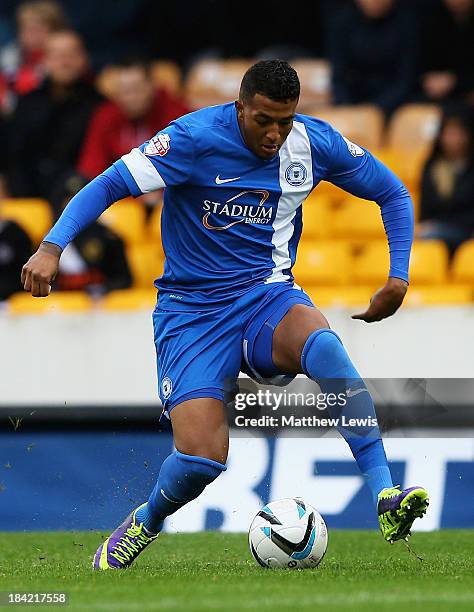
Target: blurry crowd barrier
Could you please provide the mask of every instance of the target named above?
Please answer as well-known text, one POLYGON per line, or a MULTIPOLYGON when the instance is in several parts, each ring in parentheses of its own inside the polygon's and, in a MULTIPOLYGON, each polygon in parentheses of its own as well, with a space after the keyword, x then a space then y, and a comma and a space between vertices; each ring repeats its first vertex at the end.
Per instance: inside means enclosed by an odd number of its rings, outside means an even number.
MULTIPOLYGON (((297 282, 302 284, 318 305, 355 305, 367 303, 373 292, 385 282, 388 270, 388 249, 379 208, 376 204, 358 199, 327 182, 321 182, 305 203, 303 209, 303 234, 294 271, 297 282)), ((381 110, 371 106, 330 107, 330 66, 326 61, 302 59, 292 62, 300 75, 302 86, 300 110, 329 122, 347 138, 370 150, 393 170, 406 184, 414 200, 416 220, 419 213, 419 185, 422 169, 439 127, 441 110, 434 105, 411 104, 400 107, 386 126, 381 110)), ((161 207, 157 206, 148 220, 142 202, 127 199, 115 204, 102 215, 101 221, 109 226, 124 240, 134 280, 134 289, 113 292, 100 301, 100 307, 109 310, 141 309, 152 307, 157 296, 152 283, 162 273, 164 256, 161 244, 160 221, 161 207)), ((443 304, 462 304, 474 301, 474 239, 460 246, 451 263, 445 245, 439 241, 415 241, 410 268, 411 287, 406 300, 406 305, 443 304)), ((253 60, 203 60, 191 68, 183 85, 180 69, 172 62, 155 62, 152 72, 155 83, 176 93, 184 93, 189 104, 194 108, 226 102, 236 98, 242 75, 253 60)), ((29 234, 36 246, 47 232, 53 220, 47 202, 35 199, 3 201, 3 216, 17 221, 29 234)), ((14 295, 9 301, 9 310, 14 313, 47 311, 53 309, 65 311, 82 311, 93 307, 92 299, 83 294, 70 293, 66 294, 53 293, 48 300, 36 300, 25 294, 14 295)), ((114 68, 108 68, 99 76, 99 87, 106 96, 113 94, 114 68)))

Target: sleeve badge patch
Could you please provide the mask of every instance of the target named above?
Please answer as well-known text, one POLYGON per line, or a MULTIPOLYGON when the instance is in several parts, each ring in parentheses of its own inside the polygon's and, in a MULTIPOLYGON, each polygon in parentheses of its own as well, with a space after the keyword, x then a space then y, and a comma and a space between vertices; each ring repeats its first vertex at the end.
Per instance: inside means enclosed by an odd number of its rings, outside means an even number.
POLYGON ((357 145, 353 143, 343 136, 343 138, 347 145, 349 151, 353 157, 356 157, 363 156, 365 153, 363 149, 357 145))
POLYGON ((156 155, 161 156, 165 156, 170 149, 170 135, 163 133, 158 134, 149 140, 144 149, 144 154, 154 156, 156 155))

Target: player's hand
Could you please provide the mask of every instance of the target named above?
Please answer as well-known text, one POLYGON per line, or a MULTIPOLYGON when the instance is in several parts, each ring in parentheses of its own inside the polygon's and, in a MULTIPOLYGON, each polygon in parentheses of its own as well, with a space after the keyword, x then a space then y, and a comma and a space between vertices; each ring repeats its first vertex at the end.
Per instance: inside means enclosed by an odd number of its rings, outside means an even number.
POLYGON ((401 305, 407 291, 408 283, 401 279, 390 277, 385 286, 377 291, 371 299, 369 307, 365 312, 353 315, 352 319, 362 320, 368 323, 380 321, 394 314, 401 305))
POLYGON ((50 243, 42 243, 35 254, 31 256, 27 263, 23 266, 21 274, 21 282, 25 291, 31 292, 33 297, 44 297, 48 296, 51 290, 51 284, 54 280, 58 272, 60 255, 62 251, 59 247, 50 243))

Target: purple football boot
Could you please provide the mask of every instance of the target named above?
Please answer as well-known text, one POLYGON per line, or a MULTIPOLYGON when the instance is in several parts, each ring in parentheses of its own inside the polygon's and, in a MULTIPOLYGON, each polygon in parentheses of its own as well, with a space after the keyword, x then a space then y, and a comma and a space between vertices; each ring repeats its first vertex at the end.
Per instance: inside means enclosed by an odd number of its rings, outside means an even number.
POLYGON ((391 488, 386 488, 381 491, 378 496, 378 514, 380 529, 385 540, 391 543, 395 541, 403 539, 407 540, 411 534, 410 530, 415 519, 423 517, 429 504, 429 497, 427 491, 421 487, 413 487, 405 489, 401 491, 399 485, 391 488))
POLYGON ((142 504, 131 513, 125 520, 106 540, 98 549, 93 560, 93 568, 97 570, 120 569, 127 568, 146 547, 157 538, 159 534, 155 534, 148 532, 142 523, 136 523, 136 512, 146 504, 142 504))

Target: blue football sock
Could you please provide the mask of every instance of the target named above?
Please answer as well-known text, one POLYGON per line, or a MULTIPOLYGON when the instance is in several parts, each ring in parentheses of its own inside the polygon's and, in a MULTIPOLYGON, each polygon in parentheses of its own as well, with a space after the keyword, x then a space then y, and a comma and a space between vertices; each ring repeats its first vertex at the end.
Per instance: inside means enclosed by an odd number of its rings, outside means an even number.
POLYGON ((318 383, 323 393, 343 394, 346 402, 343 406, 328 406, 327 410, 332 418, 339 418, 338 429, 347 442, 371 492, 374 503, 377 504, 378 493, 384 488, 393 486, 392 480, 378 426, 373 401, 364 382, 352 363, 338 335, 330 329, 322 329, 313 333, 307 340, 303 349, 301 360, 303 370, 306 375, 318 383), (358 422, 349 423, 349 419, 359 419, 358 422))
POLYGON ((142 522, 149 532, 156 533, 162 529, 164 519, 175 512, 180 508, 200 495, 206 486, 215 480, 226 469, 225 465, 210 459, 189 455, 176 451, 166 458, 161 467, 157 482, 146 504, 136 513, 137 522, 142 522))

